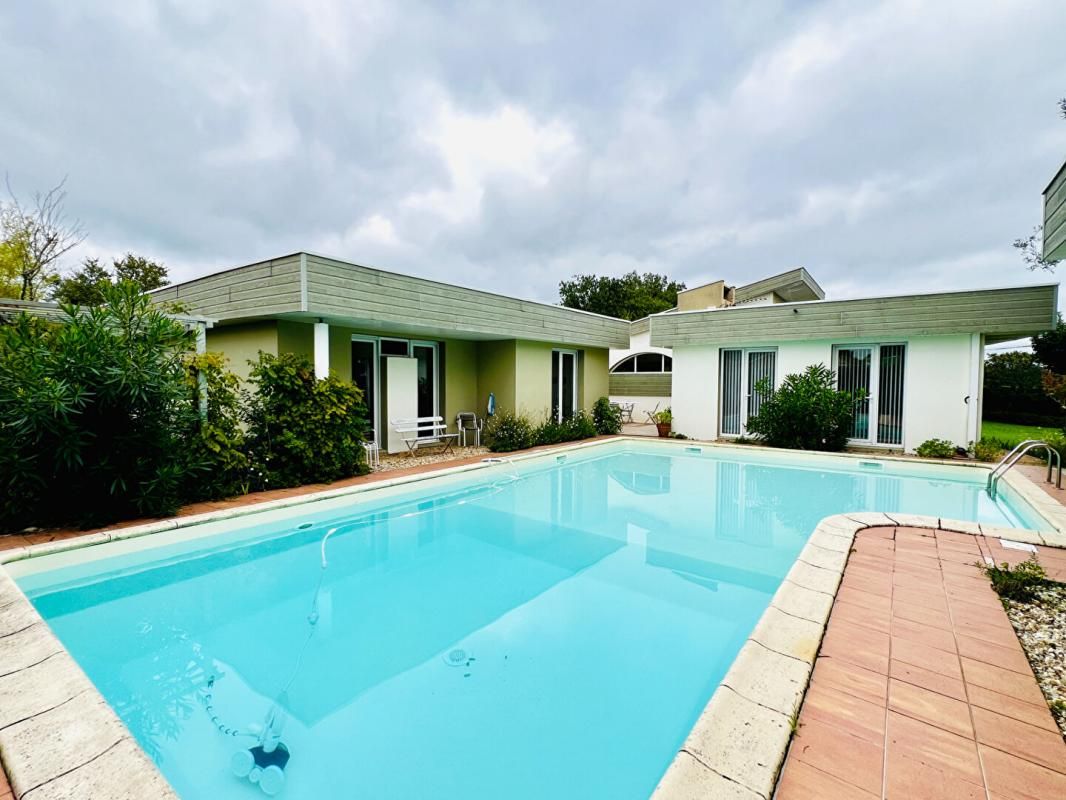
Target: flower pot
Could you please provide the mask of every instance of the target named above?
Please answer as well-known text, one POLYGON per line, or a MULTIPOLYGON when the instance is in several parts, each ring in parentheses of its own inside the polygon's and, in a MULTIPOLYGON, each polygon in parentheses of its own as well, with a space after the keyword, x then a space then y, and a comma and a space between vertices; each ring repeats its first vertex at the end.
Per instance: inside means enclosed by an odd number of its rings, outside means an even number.
POLYGON ((671 431, 671 423, 667 422, 668 423, 656 423, 659 438, 669 438, 671 431))

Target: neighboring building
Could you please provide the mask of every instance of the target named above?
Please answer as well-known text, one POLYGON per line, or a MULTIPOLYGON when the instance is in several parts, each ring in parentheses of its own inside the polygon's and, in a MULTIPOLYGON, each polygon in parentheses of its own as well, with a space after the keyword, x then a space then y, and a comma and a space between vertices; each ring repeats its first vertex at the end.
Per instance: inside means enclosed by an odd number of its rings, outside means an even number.
POLYGON ((1046 260, 1052 261, 1066 259, 1066 163, 1064 163, 1044 191, 1043 256, 1046 260))
MULTIPOLYGON (((631 322, 629 347, 610 350, 610 397, 613 402, 633 405, 634 422, 644 422, 650 412, 672 406, 672 353, 669 348, 653 346, 650 339, 650 317, 631 322)), ((804 268, 798 268, 745 286, 729 287, 721 280, 682 291, 678 295, 678 306, 668 312, 704 310, 734 306, 751 306, 824 299, 824 291, 804 268)))
POLYGON ((395 453, 404 448, 388 420, 421 416, 441 416, 452 427, 458 412, 471 410, 483 417, 489 393, 494 393, 498 409, 517 410, 538 418, 550 414, 560 419, 608 394, 608 349, 629 343, 629 323, 614 318, 403 275, 301 252, 220 272, 154 291, 157 301, 178 301, 191 311, 211 317, 217 323, 207 334, 207 348, 228 355, 232 369, 244 378, 257 353, 301 352, 312 358, 319 377, 332 373, 363 388, 380 444, 395 453))
POLYGON ((864 391, 868 397, 857 405, 852 436, 852 444, 910 451, 929 438, 948 439, 961 447, 980 438, 983 369, 986 345, 1040 333, 1056 325, 1057 284, 1013 288, 860 299, 724 306, 709 310, 678 310, 650 316, 650 345, 672 351, 672 403, 675 431, 703 440, 744 436, 748 418, 756 413, 763 398, 755 388, 758 381, 768 377, 776 388, 786 375, 803 371, 808 365, 822 363, 836 371, 839 388, 864 391))

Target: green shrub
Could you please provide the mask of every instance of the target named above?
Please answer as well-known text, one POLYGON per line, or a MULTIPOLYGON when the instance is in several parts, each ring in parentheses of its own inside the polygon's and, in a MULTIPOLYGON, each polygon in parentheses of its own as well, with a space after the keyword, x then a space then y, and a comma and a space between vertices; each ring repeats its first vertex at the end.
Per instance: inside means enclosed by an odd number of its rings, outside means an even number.
POLYGON ((498 410, 488 421, 485 428, 486 438, 489 448, 493 452, 508 452, 525 449, 533 446, 535 442, 535 432, 534 427, 527 416, 507 410, 498 410))
POLYGON ((620 433, 622 429, 622 417, 621 410, 617 407, 611 405, 608 397, 600 397, 594 404, 592 413, 596 431, 601 435, 612 435, 620 433))
POLYGON ((982 439, 972 444, 971 451, 976 460, 984 462, 994 462, 999 461, 1006 449, 998 440, 991 440, 983 437, 982 439))
POLYGON ((786 376, 776 392, 768 380, 759 381, 756 388, 764 398, 758 413, 748 420, 747 430, 772 446, 796 449, 839 451, 846 446, 853 419, 854 395, 836 389, 833 371, 823 364, 810 365, 803 373, 786 376))
POLYGON ((192 336, 158 309, 131 284, 105 288, 103 305, 91 308, 64 306, 62 323, 49 323, 23 316, 10 325, 0 327, 0 529, 76 522, 87 527, 137 515, 167 515, 177 511, 189 474, 181 435, 196 412, 188 398, 183 360, 192 345, 192 336))
POLYGON ((562 424, 564 429, 565 435, 564 441, 575 441, 594 437, 599 433, 593 416, 584 411, 579 409, 570 418, 565 420, 562 424))
POLYGON ((199 410, 201 377, 206 385, 207 401, 207 416, 202 419, 199 413, 192 415, 190 428, 186 433, 186 458, 194 477, 187 483, 185 499, 190 502, 223 498, 248 493, 250 484, 250 461, 245 450, 245 436, 241 424, 242 411, 238 378, 226 368, 225 357, 218 353, 207 353, 199 355, 189 355, 186 360, 186 385, 190 401, 199 410))
POLYGON ((306 356, 288 353, 277 356, 261 353, 253 364, 248 381, 255 391, 245 392, 247 439, 256 479, 262 488, 277 488, 332 481, 368 472, 363 443, 368 430, 367 411, 360 388, 333 376, 316 380, 313 364, 306 356))
POLYGON ((572 416, 559 422, 549 415, 545 421, 535 428, 533 435, 535 445, 547 445, 590 438, 597 436, 597 430, 594 418, 583 410, 577 410, 572 416))
POLYGON ((1033 600, 1036 590, 1045 583, 1047 576, 1042 566, 1038 563, 1034 554, 1029 559, 1018 564, 1012 568, 1006 561, 999 565, 984 565, 982 569, 991 582, 993 589, 1004 599, 1022 602, 1027 602, 1033 600))
POLYGON ((956 447, 954 443, 948 440, 932 438, 923 442, 917 447, 915 452, 919 457, 928 458, 950 458, 954 456, 956 452, 956 447))

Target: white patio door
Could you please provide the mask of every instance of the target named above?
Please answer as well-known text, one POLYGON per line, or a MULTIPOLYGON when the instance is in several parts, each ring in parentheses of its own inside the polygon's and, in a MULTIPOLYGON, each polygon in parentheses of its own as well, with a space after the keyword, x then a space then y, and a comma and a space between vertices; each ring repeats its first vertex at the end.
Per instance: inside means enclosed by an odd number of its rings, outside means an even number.
POLYGON ((726 436, 739 436, 746 433, 748 420, 757 414, 768 394, 759 391, 758 386, 761 381, 768 380, 771 386, 775 385, 776 350, 767 348, 753 349, 722 349, 720 359, 720 432, 726 436))
POLYGON ((856 443, 899 445, 903 442, 903 420, 905 344, 873 344, 867 345, 839 346, 835 348, 835 366, 838 390, 864 395, 854 401, 854 416, 850 438, 856 443))

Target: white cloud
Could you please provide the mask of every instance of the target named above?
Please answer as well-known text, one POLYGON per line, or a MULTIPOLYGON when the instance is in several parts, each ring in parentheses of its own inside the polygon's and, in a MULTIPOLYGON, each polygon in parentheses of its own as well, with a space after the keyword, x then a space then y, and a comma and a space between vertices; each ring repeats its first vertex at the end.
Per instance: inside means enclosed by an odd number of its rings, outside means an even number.
POLYGON ((458 110, 448 99, 438 99, 435 110, 425 128, 420 131, 420 138, 437 153, 444 163, 448 177, 448 186, 411 195, 404 202, 409 208, 428 210, 454 224, 477 216, 488 181, 501 177, 521 181, 523 190, 534 191, 545 187, 555 172, 577 153, 575 138, 567 126, 558 120, 538 121, 523 107, 506 103, 486 113, 475 113, 458 110))

